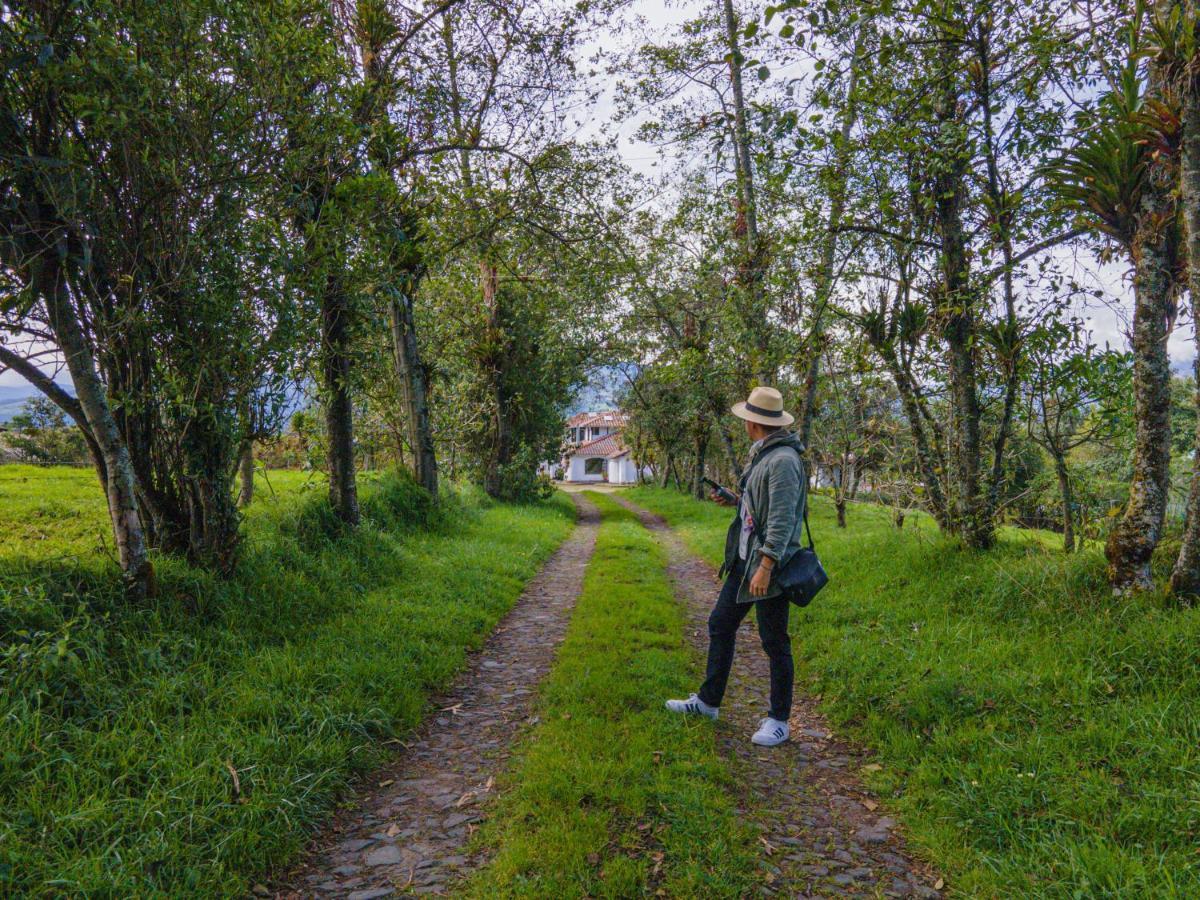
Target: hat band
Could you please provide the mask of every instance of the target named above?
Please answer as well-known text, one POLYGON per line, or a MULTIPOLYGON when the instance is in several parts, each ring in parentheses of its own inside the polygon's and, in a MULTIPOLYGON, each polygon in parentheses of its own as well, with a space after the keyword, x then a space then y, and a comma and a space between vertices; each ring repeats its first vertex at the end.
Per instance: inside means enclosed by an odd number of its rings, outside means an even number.
POLYGON ((770 410, 759 407, 748 402, 745 402, 745 409, 756 414, 774 418, 782 418, 783 414, 783 410, 770 410))

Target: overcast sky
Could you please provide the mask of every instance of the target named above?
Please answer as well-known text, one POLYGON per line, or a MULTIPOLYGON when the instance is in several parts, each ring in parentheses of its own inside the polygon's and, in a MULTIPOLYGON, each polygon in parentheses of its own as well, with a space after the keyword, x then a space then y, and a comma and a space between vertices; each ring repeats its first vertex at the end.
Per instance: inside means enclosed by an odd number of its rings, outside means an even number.
MULTIPOLYGON (((1105 290, 1106 296, 1103 300, 1090 300, 1077 310, 1089 324, 1095 342, 1102 347, 1106 342, 1115 348, 1127 349, 1132 300, 1125 266, 1110 266, 1102 269, 1088 252, 1064 252, 1060 255, 1073 266, 1077 276, 1085 284, 1095 284, 1105 290)), ((584 136, 597 135, 604 129, 617 135, 621 155, 634 170, 647 175, 656 175, 662 168, 655 165, 659 149, 636 140, 637 120, 617 124, 613 123, 612 78, 600 76, 601 96, 582 132, 584 136)), ((591 50, 611 51, 632 41, 665 34, 687 18, 705 2, 718 2, 713 0, 640 0, 635 5, 635 15, 644 19, 644 26, 620 28, 618 35, 608 35, 591 50)), ((1189 370, 1193 356, 1193 326, 1190 320, 1176 328, 1169 342, 1171 357, 1177 371, 1189 370)), ((0 373, 0 385, 21 385, 25 382, 15 372, 0 373)))
MULTIPOLYGON (((1097 346, 1111 345, 1114 349, 1128 349, 1132 298, 1127 265, 1102 266, 1089 251, 1072 249, 1062 250, 1058 255, 1064 266, 1083 286, 1100 288, 1106 295, 1102 298, 1092 298, 1078 303, 1076 311, 1086 322, 1097 346)), ((676 27, 706 3, 717 3, 721 0, 640 0, 636 5, 637 15, 643 17, 651 32, 666 33, 669 28, 676 27)), ((659 170, 653 165, 658 149, 637 141, 635 134, 637 122, 616 126, 622 156, 633 169, 651 175, 659 170)), ((1177 326, 1170 338, 1168 348, 1176 371, 1190 373, 1194 352, 1193 324, 1189 318, 1177 326)), ((606 90, 594 113, 598 122, 611 117, 611 85, 606 90)), ((777 69, 772 72, 773 79, 788 73, 777 69)), ((627 33, 621 41, 631 40, 627 33)))

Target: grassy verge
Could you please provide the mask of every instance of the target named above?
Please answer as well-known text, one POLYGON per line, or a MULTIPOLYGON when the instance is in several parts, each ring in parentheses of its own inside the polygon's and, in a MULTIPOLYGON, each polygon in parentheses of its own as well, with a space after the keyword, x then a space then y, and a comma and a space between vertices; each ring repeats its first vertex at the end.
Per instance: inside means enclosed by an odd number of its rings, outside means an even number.
MULTIPOLYGON (((814 533, 833 581, 813 606, 793 618, 797 663, 835 722, 848 727, 879 752, 885 771, 868 777, 885 793, 892 793, 910 833, 947 875, 957 893, 982 896, 1200 897, 1200 650, 1200 610, 1170 610, 1154 597, 1114 601, 1105 586, 1102 557, 1095 549, 1069 559, 1034 542, 1006 537, 989 553, 965 552, 926 526, 917 534, 892 528, 885 510, 854 507, 847 531, 835 528, 832 504, 820 499, 814 505, 814 533)), ((696 552, 716 561, 730 513, 672 492, 641 487, 627 496, 667 517, 696 552)))
POLYGON ((540 506, 500 507, 473 493, 450 497, 436 514, 416 488, 392 475, 364 485, 364 527, 355 535, 337 537, 314 486, 297 474, 272 475, 275 497, 265 485, 247 518, 245 560, 237 578, 223 583, 172 559, 158 560, 162 595, 153 605, 130 609, 116 593, 112 565, 102 550, 106 514, 92 473, 0 466, 0 698, 0 894, 116 896, 244 896, 252 878, 288 860, 354 775, 381 760, 386 740, 418 722, 430 689, 447 681, 519 594, 523 584, 569 532, 573 515, 565 498, 540 506))
POLYGON ((663 698, 687 692, 695 682, 694 662, 683 641, 683 614, 666 579, 664 554, 648 532, 626 511, 606 497, 590 494, 604 514, 595 552, 559 658, 543 687, 539 710, 540 719, 503 784, 498 809, 481 831, 481 840, 497 854, 470 886, 474 897, 628 897, 653 895, 657 889, 672 897, 734 897, 747 895, 755 856, 748 849, 751 838, 737 818, 730 798, 731 778, 727 761, 719 757, 711 723, 672 717, 662 709, 663 698))

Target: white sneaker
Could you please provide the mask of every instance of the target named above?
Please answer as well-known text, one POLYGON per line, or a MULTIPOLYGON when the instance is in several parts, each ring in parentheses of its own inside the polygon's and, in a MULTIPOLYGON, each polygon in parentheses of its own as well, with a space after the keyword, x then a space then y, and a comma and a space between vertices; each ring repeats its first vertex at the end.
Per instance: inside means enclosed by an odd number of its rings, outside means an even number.
POLYGON ((702 715, 714 720, 718 718, 719 711, 718 707, 711 706, 699 699, 695 693, 685 700, 667 700, 665 705, 668 710, 678 713, 702 715))
POLYGON ((778 745, 788 740, 790 736, 790 725, 785 721, 781 721, 770 718, 764 718, 760 724, 759 728, 752 737, 752 742, 757 745, 770 747, 778 745))

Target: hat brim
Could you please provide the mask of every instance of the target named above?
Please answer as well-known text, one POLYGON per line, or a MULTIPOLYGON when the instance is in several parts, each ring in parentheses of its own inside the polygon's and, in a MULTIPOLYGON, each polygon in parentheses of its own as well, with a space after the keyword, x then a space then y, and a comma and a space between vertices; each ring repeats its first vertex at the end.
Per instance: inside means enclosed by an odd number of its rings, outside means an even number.
POLYGON ((785 426, 793 424, 795 420, 793 416, 786 411, 781 411, 780 415, 776 417, 762 415, 746 409, 746 402, 737 402, 731 408, 731 412, 736 416, 744 420, 768 426, 785 426))

